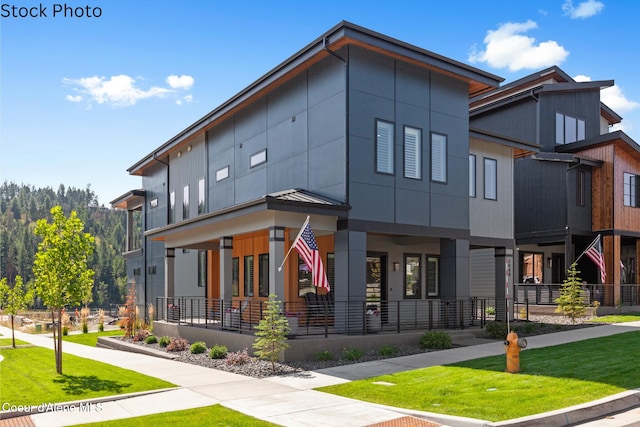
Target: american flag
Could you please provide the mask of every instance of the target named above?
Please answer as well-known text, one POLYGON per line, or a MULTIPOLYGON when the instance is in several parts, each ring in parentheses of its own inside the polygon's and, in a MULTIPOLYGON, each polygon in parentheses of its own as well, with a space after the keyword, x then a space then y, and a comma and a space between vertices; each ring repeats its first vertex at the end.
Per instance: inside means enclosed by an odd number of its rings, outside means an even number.
POLYGON ((313 283, 316 287, 323 288, 330 292, 330 287, 314 235, 307 219, 303 228, 294 241, 293 245, 311 271, 313 283))
POLYGON ((586 250, 585 250, 584 254, 596 264, 600 271, 601 277, 601 283, 604 284, 606 280, 606 271, 605 262, 602 250, 601 242, 600 240, 601 236, 599 234, 586 250))

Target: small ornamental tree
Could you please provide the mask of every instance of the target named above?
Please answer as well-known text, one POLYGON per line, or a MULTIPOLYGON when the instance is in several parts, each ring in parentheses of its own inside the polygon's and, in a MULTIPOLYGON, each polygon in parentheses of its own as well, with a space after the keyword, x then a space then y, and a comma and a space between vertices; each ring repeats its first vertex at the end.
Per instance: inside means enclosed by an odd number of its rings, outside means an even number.
POLYGON ((51 224, 45 218, 37 221, 34 233, 42 238, 35 256, 33 271, 35 280, 34 285, 35 292, 42 300, 43 304, 51 310, 52 320, 54 324, 54 349, 56 364, 56 372, 62 375, 62 313, 65 306, 76 306, 89 303, 91 299, 94 276, 94 272, 87 265, 88 259, 94 251, 94 238, 88 233, 84 233, 84 225, 73 210, 67 219, 60 206, 56 206, 51 209, 51 224))
POLYGON ((583 296, 582 279, 577 276, 581 273, 575 269, 577 264, 573 263, 568 270, 568 277, 564 281, 561 287, 561 292, 560 297, 555 300, 558 305, 556 312, 563 312, 565 316, 569 317, 574 324, 576 319, 577 318, 582 317, 586 310, 586 306, 584 302, 583 296))
POLYGON ((20 311, 26 309, 33 299, 30 290, 25 290, 22 277, 18 274, 15 279, 15 283, 13 287, 8 286, 7 278, 0 279, 0 308, 11 317, 12 341, 12 347, 16 347, 15 341, 14 318, 18 313, 20 311))
POLYGON ((266 309, 264 313, 264 317, 256 327, 257 332, 255 334, 257 338, 253 344, 255 350, 255 354, 261 359, 266 360, 271 362, 273 372, 276 370, 275 364, 278 360, 281 352, 290 347, 287 342, 287 336, 290 332, 290 328, 286 317, 283 315, 280 301, 276 300, 276 295, 271 294, 266 304, 266 309))

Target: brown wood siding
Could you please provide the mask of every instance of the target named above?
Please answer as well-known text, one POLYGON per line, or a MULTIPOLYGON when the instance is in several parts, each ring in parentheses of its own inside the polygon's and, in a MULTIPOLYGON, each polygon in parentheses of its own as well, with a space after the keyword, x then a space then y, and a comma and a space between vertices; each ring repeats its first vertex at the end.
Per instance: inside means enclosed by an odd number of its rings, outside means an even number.
POLYGON ((232 256, 239 258, 239 289, 240 299, 246 299, 246 298, 266 300, 268 298, 259 297, 258 286, 259 275, 257 270, 259 257, 260 254, 269 254, 268 230, 262 230, 257 232, 234 236, 233 241, 233 247, 232 256), (245 295, 244 282, 245 278, 244 263, 244 257, 253 255, 254 266, 253 283, 253 296, 249 296, 245 295))
MULTIPOLYGON (((298 255, 296 250, 292 249, 291 253, 285 264, 285 285, 286 301, 304 301, 304 298, 298 296, 298 255)), ((327 254, 334 252, 334 236, 333 235, 320 236, 316 236, 316 240, 322 259, 325 269, 327 268, 327 254)), ((289 250, 294 240, 285 243, 285 253, 289 250)), ((287 229, 285 235, 288 235, 291 230, 287 229)))
POLYGON ((616 211, 615 218, 615 228, 619 230, 625 230, 629 231, 640 232, 640 208, 624 206, 624 173, 632 173, 640 176, 640 161, 636 152, 635 158, 628 152, 616 146, 614 163, 615 173, 615 207, 616 211))

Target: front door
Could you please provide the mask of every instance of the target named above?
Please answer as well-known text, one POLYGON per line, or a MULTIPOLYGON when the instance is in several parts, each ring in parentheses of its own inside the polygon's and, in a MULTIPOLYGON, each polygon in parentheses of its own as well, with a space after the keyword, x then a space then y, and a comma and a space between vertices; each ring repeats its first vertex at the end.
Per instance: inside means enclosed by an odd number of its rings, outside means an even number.
POLYGON ((377 253, 369 252, 366 259, 367 265, 366 298, 367 304, 375 304, 381 312, 381 320, 386 323, 387 319, 387 253, 377 253))

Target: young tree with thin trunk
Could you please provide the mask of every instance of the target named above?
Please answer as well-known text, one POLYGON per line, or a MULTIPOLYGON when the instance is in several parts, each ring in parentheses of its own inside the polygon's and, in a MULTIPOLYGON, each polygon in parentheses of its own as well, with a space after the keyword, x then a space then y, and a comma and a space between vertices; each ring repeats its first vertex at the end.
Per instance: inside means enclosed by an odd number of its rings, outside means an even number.
POLYGON ((16 348, 15 340, 14 319, 18 312, 26 309, 32 300, 32 296, 30 290, 25 290, 22 277, 18 274, 15 279, 14 287, 10 287, 8 284, 7 278, 0 279, 0 307, 5 312, 10 315, 11 319, 12 339, 12 346, 16 348))
POLYGON ((287 334, 291 331, 286 317, 282 312, 281 302, 277 300, 276 295, 271 294, 266 304, 266 308, 263 314, 264 318, 259 323, 256 327, 257 332, 255 332, 256 337, 253 347, 257 356, 261 359, 266 360, 271 362, 273 371, 275 372, 275 364, 278 360, 281 353, 289 347, 287 340, 287 334))
POLYGON ((564 281, 561 288, 561 296, 554 301, 558 304, 556 312, 562 312, 571 319, 572 324, 575 323, 576 318, 582 317, 586 310, 586 305, 584 301, 583 294, 582 280, 579 276, 580 272, 576 269, 576 265, 574 262, 568 270, 568 277, 564 281))
POLYGON ((60 206, 56 206, 51 209, 51 224, 45 219, 38 220, 34 232, 43 239, 38 245, 33 268, 35 281, 34 286, 35 292, 51 311, 54 324, 54 348, 57 374, 62 374, 62 313, 65 306, 75 306, 83 304, 87 304, 91 301, 94 272, 88 267, 87 262, 94 249, 94 238, 88 233, 84 233, 84 225, 73 210, 67 219, 60 206))

